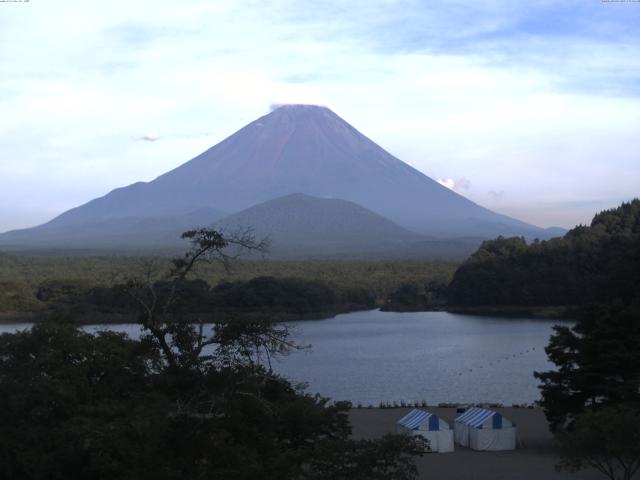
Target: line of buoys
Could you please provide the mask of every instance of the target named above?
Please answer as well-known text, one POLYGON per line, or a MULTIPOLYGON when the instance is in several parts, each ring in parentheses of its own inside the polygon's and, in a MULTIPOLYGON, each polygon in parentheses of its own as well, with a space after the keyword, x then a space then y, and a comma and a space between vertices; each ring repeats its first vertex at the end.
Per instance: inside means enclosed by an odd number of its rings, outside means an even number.
MULTIPOLYGON (((509 360, 516 357, 525 355, 527 353, 531 353, 535 351, 535 347, 531 347, 531 348, 518 352, 508 355, 503 358, 502 357, 489 363, 488 367, 489 366, 494 366, 494 362, 497 365, 504 360, 509 360)), ((475 369, 483 369, 486 365, 478 365, 475 369)), ((458 376, 462 376, 464 371, 458 372, 458 376)), ((467 372, 473 372, 473 368, 469 368, 467 372)))

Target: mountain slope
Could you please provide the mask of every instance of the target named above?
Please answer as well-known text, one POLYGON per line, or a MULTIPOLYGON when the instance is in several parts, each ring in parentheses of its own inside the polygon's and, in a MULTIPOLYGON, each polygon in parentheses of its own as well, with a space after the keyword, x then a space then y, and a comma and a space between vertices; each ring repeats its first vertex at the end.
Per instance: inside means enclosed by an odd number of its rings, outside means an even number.
POLYGON ((270 253, 279 256, 318 255, 324 253, 336 254, 354 252, 367 253, 404 250, 407 246, 422 240, 421 236, 411 232, 395 224, 389 220, 371 211, 351 202, 335 199, 322 199, 302 194, 291 194, 249 208, 225 218, 216 223, 216 227, 229 232, 251 227, 257 238, 269 237, 271 245, 270 253))
MULTIPOLYGON (((77 229, 83 231, 98 224, 104 227, 101 238, 109 238, 108 224, 122 224, 122 219, 139 218, 180 218, 199 209, 214 209, 229 212, 236 212, 279 197, 298 192, 317 197, 347 200, 373 211, 408 229, 434 237, 448 238, 461 236, 490 238, 499 235, 522 235, 528 237, 548 238, 550 233, 542 229, 488 210, 453 192, 385 151, 327 108, 307 105, 288 105, 258 119, 195 158, 147 183, 140 182, 114 190, 108 194, 64 213, 36 229, 25 230, 20 236, 27 246, 30 242, 42 243, 49 234, 62 241, 66 231, 69 240, 73 240, 77 229)), ((0 246, 16 239, 13 233, 0 236, 0 246)))
POLYGON ((143 217, 134 216, 90 219, 83 223, 61 222, 51 222, 34 228, 11 231, 0 236, 0 244, 5 250, 18 251, 26 249, 52 251, 65 250, 83 252, 123 251, 121 250, 144 252, 150 250, 155 253, 159 250, 184 248, 188 245, 180 237, 183 232, 196 226, 210 226, 217 220, 225 216, 224 212, 213 209, 202 208, 182 215, 143 217))
POLYGON ((539 230, 532 226, 487 210, 460 196, 389 154, 327 108, 303 105, 284 106, 253 122, 192 160, 148 183, 141 182, 113 191, 108 195, 61 215, 54 221, 59 222, 116 216, 147 216, 182 213, 202 207, 211 207, 226 211, 238 211, 258 203, 291 193, 300 192, 315 196, 350 200, 402 224, 434 234, 464 231, 469 234, 486 233, 525 233, 539 230))

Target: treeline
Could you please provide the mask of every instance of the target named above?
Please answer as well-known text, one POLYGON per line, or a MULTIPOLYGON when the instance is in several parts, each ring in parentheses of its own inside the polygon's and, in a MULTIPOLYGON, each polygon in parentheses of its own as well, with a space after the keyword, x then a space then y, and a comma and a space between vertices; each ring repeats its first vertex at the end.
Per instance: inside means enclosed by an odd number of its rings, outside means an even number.
MULTIPOLYGON (((366 289, 382 300, 401 284, 432 280, 449 282, 460 262, 410 260, 382 261, 291 261, 273 260, 268 257, 264 260, 239 259, 228 272, 215 263, 199 265, 197 271, 191 274, 192 278, 202 279, 213 285, 223 282, 246 281, 256 277, 269 276, 280 278, 296 278, 321 281, 341 288, 356 286, 366 289)), ((167 273, 171 268, 170 257, 112 256, 23 256, 0 253, 0 283, 19 285, 33 289, 47 281, 76 281, 93 286, 108 286, 120 282, 129 277, 142 275, 152 265, 157 274, 167 273)))
POLYGON ((450 305, 469 306, 498 306, 502 305, 525 306, 580 305, 599 303, 603 304, 618 301, 627 304, 640 300, 640 200, 636 199, 617 208, 598 213, 593 219, 590 226, 579 226, 568 232, 564 237, 543 241, 535 241, 529 244, 522 238, 502 238, 486 242, 456 271, 447 291, 447 300, 450 305))
MULTIPOLYGON (((166 296, 171 288, 177 288, 175 307, 183 314, 213 316, 220 314, 255 314, 268 315, 275 319, 306 318, 375 307, 375 297, 363 288, 339 288, 322 282, 291 278, 257 277, 246 281, 222 282, 213 287, 203 280, 197 279, 183 281, 177 287, 169 282, 155 281, 149 292, 159 296, 166 296)), ((43 282, 35 291, 35 298, 53 310, 73 314, 85 322, 98 321, 107 321, 110 316, 119 322, 136 307, 137 299, 130 297, 126 283, 109 286, 88 286, 79 281, 56 281, 43 282)))
MULTIPOLYGON (((257 311, 289 312, 293 315, 372 308, 383 304, 390 294, 404 284, 420 285, 425 282, 449 283, 457 264, 451 263, 415 261, 379 262, 334 262, 237 261, 229 272, 216 263, 199 265, 197 271, 191 274, 193 300, 198 309, 215 307, 219 311, 245 308, 257 311)), ((101 317, 103 313, 117 315, 125 306, 126 298, 118 297, 116 286, 124 284, 128 278, 139 277, 152 270, 158 278, 171 269, 170 259, 152 257, 28 257, 0 254, 0 315, 7 320, 36 314, 39 319, 47 311, 72 308, 83 315, 87 322, 111 321, 101 317), (89 318, 93 312, 96 318, 89 318)), ((126 321, 114 317, 112 321, 126 321)))
POLYGON ((441 281, 430 280, 425 282, 404 284, 392 292, 391 292, 381 310, 386 311, 406 312, 411 311, 441 310, 445 308, 447 303, 447 284, 441 281))

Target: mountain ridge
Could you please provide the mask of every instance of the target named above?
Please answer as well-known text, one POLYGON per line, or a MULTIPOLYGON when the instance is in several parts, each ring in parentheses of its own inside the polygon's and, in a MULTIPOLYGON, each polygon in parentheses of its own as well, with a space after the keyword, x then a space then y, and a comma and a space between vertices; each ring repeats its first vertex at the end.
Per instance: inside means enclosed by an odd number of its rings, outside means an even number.
MULTIPOLYGON (((319 198, 333 198, 351 202, 384 217, 405 229, 428 236, 441 238, 462 237, 492 238, 499 235, 549 238, 551 232, 491 211, 450 190, 387 152, 329 109, 310 105, 285 105, 257 119, 189 161, 148 182, 139 182, 113 190, 106 195, 69 210, 42 225, 22 231, 38 237, 44 242, 48 234, 68 228, 71 240, 76 229, 102 222, 106 225, 124 218, 180 218, 202 209, 214 209, 232 214, 262 203, 297 192, 319 198)), ((16 232, 0 235, 0 246, 15 236, 16 232)), ((20 234, 28 246, 31 239, 20 234)))

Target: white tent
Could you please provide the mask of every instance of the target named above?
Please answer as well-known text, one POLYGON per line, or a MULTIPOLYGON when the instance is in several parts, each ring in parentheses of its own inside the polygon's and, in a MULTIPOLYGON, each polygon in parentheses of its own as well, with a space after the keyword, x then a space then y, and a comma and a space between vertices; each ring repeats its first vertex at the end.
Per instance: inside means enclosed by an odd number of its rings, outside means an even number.
POLYGON ((428 440, 430 451, 442 453, 454 451, 453 435, 453 431, 448 423, 444 421, 437 416, 422 410, 414 409, 397 422, 397 430, 401 433, 408 433, 414 435, 420 435, 428 440))
POLYGON ((515 449, 516 443, 516 426, 510 421, 497 412, 491 410, 475 407, 468 409, 454 420, 454 434, 456 443, 463 446, 467 446, 475 450, 491 451, 502 450, 511 450, 515 449))

